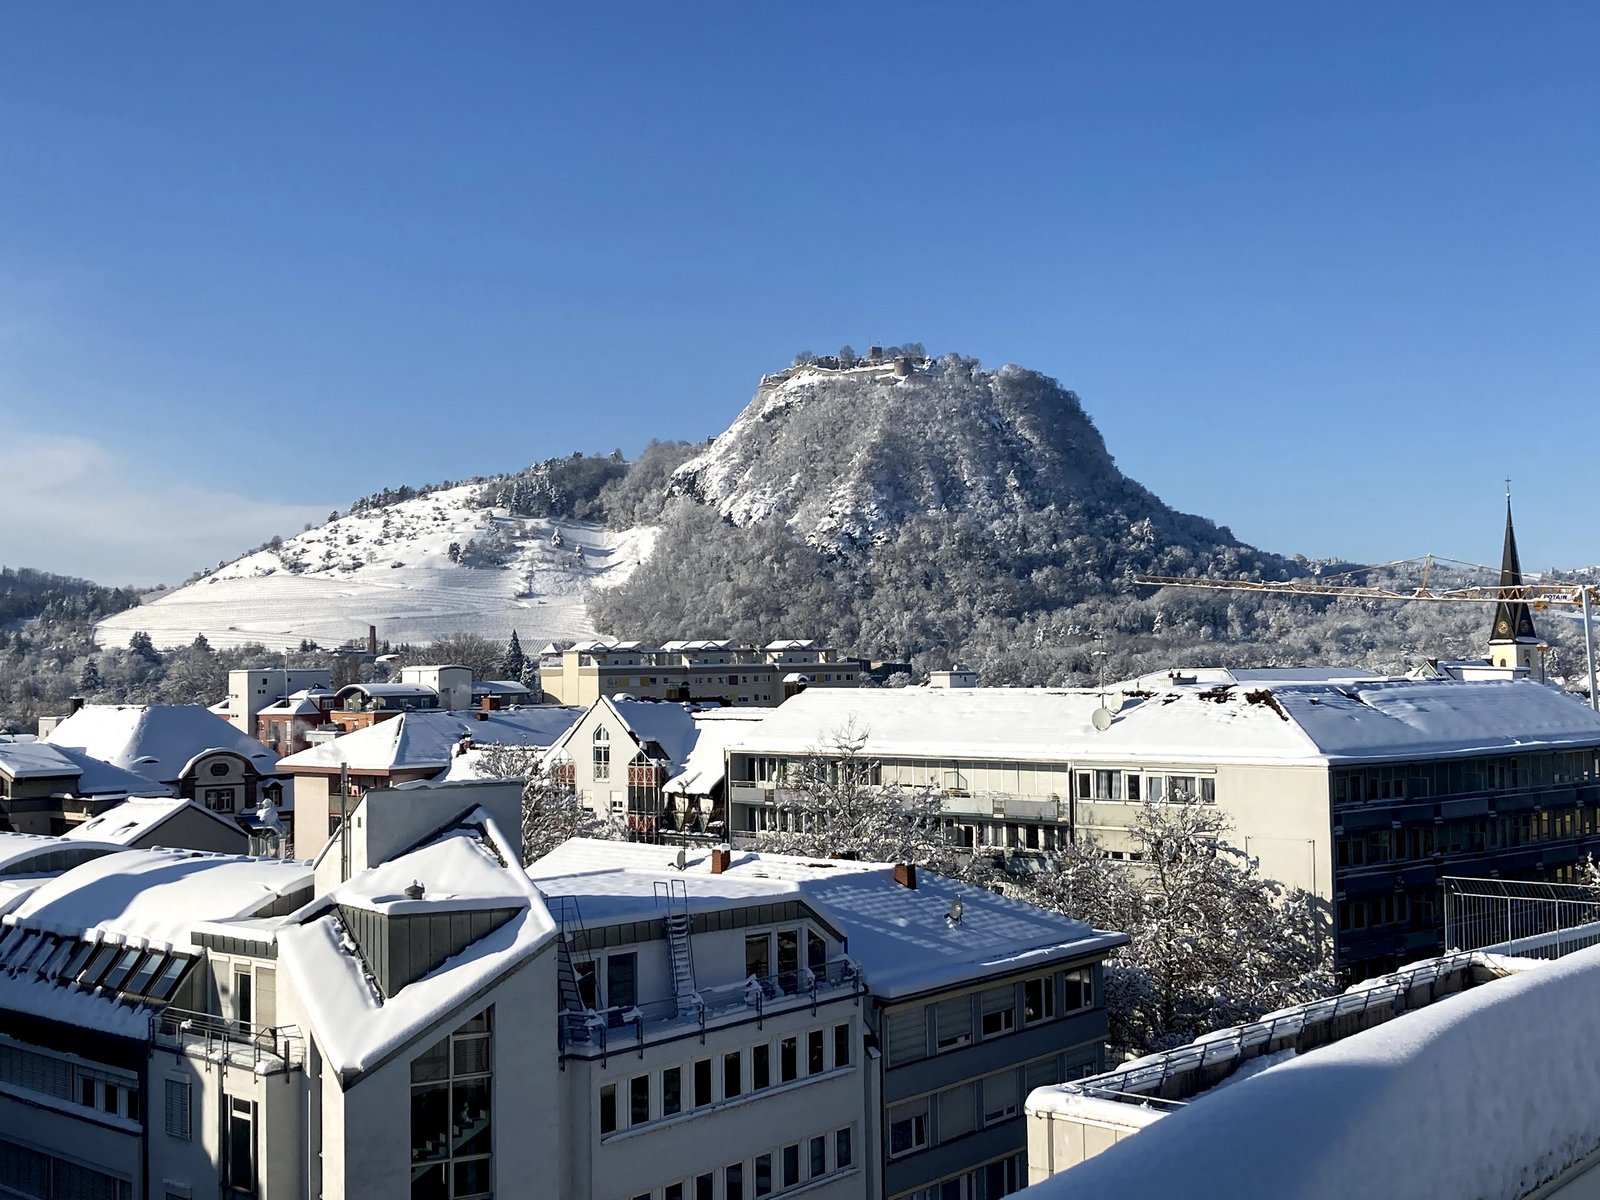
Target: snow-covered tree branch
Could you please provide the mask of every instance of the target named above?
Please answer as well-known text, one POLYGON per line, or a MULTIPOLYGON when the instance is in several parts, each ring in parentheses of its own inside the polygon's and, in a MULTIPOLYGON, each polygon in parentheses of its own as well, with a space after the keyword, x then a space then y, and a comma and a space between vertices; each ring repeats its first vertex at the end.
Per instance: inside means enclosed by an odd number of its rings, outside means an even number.
POLYGON ((535 747, 495 745, 483 748, 475 769, 482 778, 523 779, 521 835, 524 865, 530 864, 573 837, 620 839, 623 835, 613 822, 599 816, 584 806, 575 790, 553 778, 543 766, 541 750, 535 747))

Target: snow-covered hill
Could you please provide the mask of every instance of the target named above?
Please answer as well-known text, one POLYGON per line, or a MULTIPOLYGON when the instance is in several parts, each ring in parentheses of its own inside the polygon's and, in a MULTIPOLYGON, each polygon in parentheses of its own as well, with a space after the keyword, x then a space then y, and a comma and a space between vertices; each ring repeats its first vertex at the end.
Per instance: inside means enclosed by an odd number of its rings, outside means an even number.
POLYGON ((249 554, 191 584, 101 622, 97 628, 102 645, 123 645, 135 630, 146 630, 158 646, 186 645, 201 633, 218 648, 260 642, 271 648, 296 647, 305 638, 329 647, 366 634, 369 624, 388 642, 424 642, 461 631, 505 640, 514 628, 525 643, 593 635, 584 602, 590 590, 620 584, 651 550, 656 532, 648 527, 613 532, 592 524, 510 516, 505 509, 477 508, 478 485, 462 485, 338 519, 265 550, 249 554), (453 562, 451 545, 467 553, 453 562))

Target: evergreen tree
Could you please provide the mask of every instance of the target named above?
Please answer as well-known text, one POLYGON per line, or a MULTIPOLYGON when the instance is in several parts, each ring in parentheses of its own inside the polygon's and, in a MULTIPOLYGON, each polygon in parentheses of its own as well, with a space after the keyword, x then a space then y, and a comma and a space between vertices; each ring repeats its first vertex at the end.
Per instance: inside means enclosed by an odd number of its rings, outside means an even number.
POLYGON ((505 654, 500 664, 501 678, 507 680, 521 680, 527 661, 521 645, 517 631, 513 629, 505 654))
POLYGON ((145 631, 135 631, 130 638, 128 649, 135 654, 151 662, 159 662, 159 655, 154 646, 149 634, 145 631))
POLYGON ((79 690, 85 694, 97 692, 104 686, 97 663, 93 658, 86 662, 79 680, 79 690))
POLYGON ((195 638, 192 644, 192 649, 199 652, 206 653, 210 653, 212 649, 208 640, 203 633, 198 633, 195 638))

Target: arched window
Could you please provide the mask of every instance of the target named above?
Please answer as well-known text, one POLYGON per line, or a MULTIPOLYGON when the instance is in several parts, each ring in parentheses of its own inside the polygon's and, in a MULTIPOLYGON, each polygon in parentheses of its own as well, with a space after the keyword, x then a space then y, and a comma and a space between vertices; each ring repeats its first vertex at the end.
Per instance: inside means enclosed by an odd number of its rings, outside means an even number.
POLYGON ((610 777, 611 754, 610 737, 608 730, 601 726, 593 735, 593 778, 597 781, 608 781, 610 777))

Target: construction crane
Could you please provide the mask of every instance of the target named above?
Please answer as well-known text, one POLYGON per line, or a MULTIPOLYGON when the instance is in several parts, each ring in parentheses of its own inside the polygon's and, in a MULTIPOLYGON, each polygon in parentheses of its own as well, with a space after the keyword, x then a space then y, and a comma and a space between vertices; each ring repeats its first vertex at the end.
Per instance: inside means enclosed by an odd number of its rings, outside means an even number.
POLYGON ((1404 560, 1359 569, 1360 574, 1422 563, 1422 584, 1410 591, 1370 584, 1336 583, 1331 581, 1358 573, 1354 571, 1323 578, 1316 577, 1274 582, 1196 577, 1136 576, 1132 582, 1145 586, 1245 592, 1270 595, 1326 597, 1402 601, 1490 604, 1521 601, 1542 612, 1552 606, 1576 608, 1580 611, 1584 637, 1590 708, 1600 712, 1600 697, 1597 693, 1593 609, 1600 601, 1600 587, 1567 583, 1526 582, 1516 585, 1473 585, 1449 588, 1429 587, 1434 564, 1493 571, 1488 567, 1428 555, 1424 560, 1404 560))

